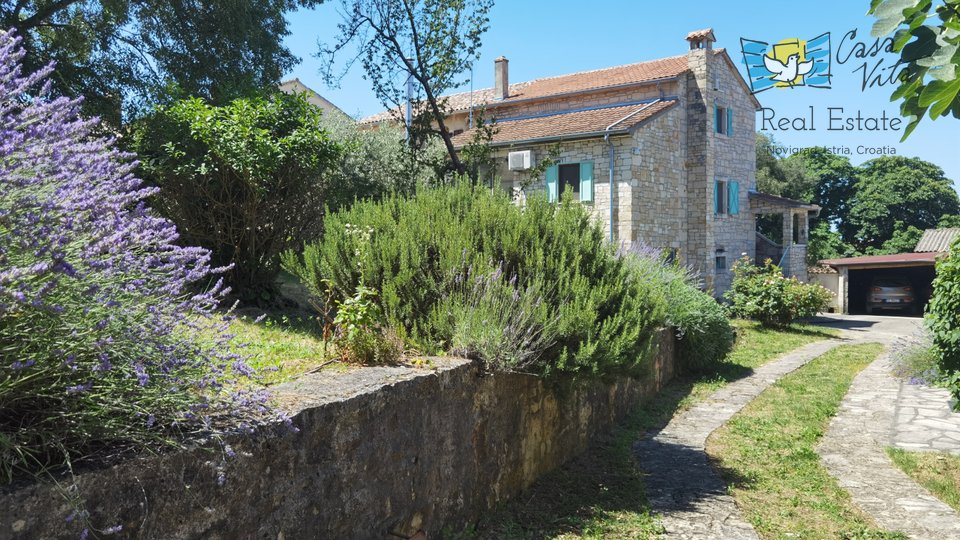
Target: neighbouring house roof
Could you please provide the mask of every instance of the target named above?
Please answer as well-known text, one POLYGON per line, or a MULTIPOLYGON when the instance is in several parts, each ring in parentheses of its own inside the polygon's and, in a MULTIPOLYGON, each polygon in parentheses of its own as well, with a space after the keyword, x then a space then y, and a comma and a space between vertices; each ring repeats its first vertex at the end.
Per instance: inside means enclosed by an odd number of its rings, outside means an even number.
POLYGON ((929 229, 925 230, 922 237, 914 248, 914 252, 947 252, 955 241, 960 237, 960 228, 945 228, 941 229, 929 229))
POLYGON ((928 252, 930 253, 906 253, 887 255, 865 256, 823 260, 819 263, 837 267, 882 266, 904 266, 933 265, 940 253, 928 252))
POLYGON ((751 190, 747 193, 750 199, 765 202, 774 206, 789 208, 801 208, 813 211, 818 211, 822 208, 817 205, 766 193, 751 190))
POLYGON ((320 108, 327 113, 337 113, 349 117, 347 114, 334 104, 300 81, 298 77, 281 82, 278 87, 281 91, 289 94, 298 93, 304 93, 308 102, 315 106, 320 108))
MULTIPOLYGON (((658 114, 679 103, 675 98, 625 106, 616 106, 586 110, 540 115, 534 117, 500 121, 496 123, 496 132, 489 144, 493 146, 526 142, 543 142, 554 140, 594 137, 602 136, 607 133, 614 134, 626 133, 658 114)), ((473 131, 466 131, 453 137, 454 145, 459 148, 469 143, 473 135, 473 131)))

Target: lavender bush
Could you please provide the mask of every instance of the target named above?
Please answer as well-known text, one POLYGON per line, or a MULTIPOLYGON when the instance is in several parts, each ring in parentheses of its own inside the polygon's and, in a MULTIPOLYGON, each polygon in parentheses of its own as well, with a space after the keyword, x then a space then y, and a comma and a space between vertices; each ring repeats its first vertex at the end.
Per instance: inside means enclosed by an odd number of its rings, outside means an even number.
POLYGON ((701 290, 702 282, 698 273, 675 262, 667 262, 662 253, 640 242, 635 242, 627 246, 620 246, 619 255, 627 261, 633 273, 640 276, 641 281, 659 284, 658 292, 663 295, 663 301, 666 307, 666 323, 677 331, 680 364, 683 370, 689 372, 710 372, 729 354, 735 341, 735 333, 724 309, 711 295, 701 290))
POLYGON ((171 445, 185 435, 229 429, 248 429, 267 414, 263 395, 242 390, 241 378, 253 375, 240 356, 224 352, 230 337, 213 311, 224 289, 213 277, 208 250, 176 246, 177 232, 173 224, 152 214, 143 200, 154 193, 130 173, 136 164, 115 149, 113 140, 92 135, 98 121, 80 118, 78 100, 37 98, 47 94, 52 67, 23 75, 20 64, 24 53, 13 33, 0 31, 0 360, 0 472, 6 480, 109 450, 171 445))
POLYGON ((452 280, 450 295, 439 304, 434 320, 446 316, 449 320, 451 340, 450 352, 456 355, 481 361, 490 369, 497 371, 532 372, 541 373, 547 371, 543 355, 556 341, 558 332, 557 317, 551 314, 546 298, 551 292, 541 279, 534 278, 525 287, 517 285, 517 275, 505 276, 502 263, 491 273, 485 274, 470 267, 458 271, 452 280))

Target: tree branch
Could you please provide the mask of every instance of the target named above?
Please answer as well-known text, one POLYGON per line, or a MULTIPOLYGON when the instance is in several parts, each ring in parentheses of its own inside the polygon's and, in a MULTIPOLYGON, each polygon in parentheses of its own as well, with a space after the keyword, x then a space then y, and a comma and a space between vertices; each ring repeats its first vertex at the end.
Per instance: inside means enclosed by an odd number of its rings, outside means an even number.
POLYGON ((80 0, 60 0, 50 4, 45 8, 38 11, 29 17, 14 24, 18 30, 24 30, 34 28, 57 12, 61 11, 78 2, 80 0))

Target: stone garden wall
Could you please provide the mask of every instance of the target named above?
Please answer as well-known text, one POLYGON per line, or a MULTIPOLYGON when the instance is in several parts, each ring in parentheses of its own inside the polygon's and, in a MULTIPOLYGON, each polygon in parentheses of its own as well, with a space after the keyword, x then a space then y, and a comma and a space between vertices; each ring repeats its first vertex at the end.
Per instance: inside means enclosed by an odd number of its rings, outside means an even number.
MULTIPOLYGON (((446 528, 459 529, 499 502, 513 497, 543 475, 585 450, 593 439, 607 431, 639 402, 652 396, 673 376, 676 364, 673 334, 661 331, 657 356, 645 378, 548 386, 539 378, 516 374, 484 375, 465 360, 435 359, 429 368, 377 367, 315 373, 279 387, 276 393, 300 430, 229 443, 236 457, 228 457, 221 446, 126 460, 117 466, 77 474, 76 481, 94 525, 101 529, 122 524, 120 537, 160 539, 304 539, 308 538, 369 539, 407 537, 421 529, 434 539, 446 528)), ((0 539, 78 538, 80 527, 66 519, 72 511, 63 495, 49 485, 31 485, 0 494, 0 539)))

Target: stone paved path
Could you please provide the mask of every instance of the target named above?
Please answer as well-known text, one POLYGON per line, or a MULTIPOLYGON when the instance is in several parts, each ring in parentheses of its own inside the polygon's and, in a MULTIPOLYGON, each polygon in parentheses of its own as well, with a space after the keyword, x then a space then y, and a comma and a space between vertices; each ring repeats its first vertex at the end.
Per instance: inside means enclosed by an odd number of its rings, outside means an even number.
POLYGON ((756 369, 752 375, 730 384, 714 393, 710 398, 671 420, 663 429, 640 440, 636 448, 638 462, 648 473, 646 477, 647 492, 652 511, 660 515, 668 539, 718 539, 741 540, 758 538, 752 526, 743 519, 724 483, 708 462, 704 448, 707 437, 775 381, 841 343, 835 339, 804 346, 756 369))
POLYGON ((949 392, 945 389, 910 384, 901 382, 895 411, 892 446, 912 451, 936 451, 960 454, 960 413, 953 412, 949 405, 949 392))
MULTIPOLYGON (((931 449, 943 443, 944 437, 957 432, 955 422, 942 422, 943 405, 935 406, 936 393, 905 385, 890 375, 891 367, 889 355, 885 352, 880 358, 865 369, 856 377, 837 414, 817 449, 826 468, 850 494, 854 503, 873 518, 881 528, 902 531, 912 538, 935 540, 960 537, 960 516, 951 508, 931 495, 896 467, 885 453, 884 448, 892 443, 922 444, 931 449), (947 435, 941 435, 939 430, 948 430, 947 435)), ((870 336, 889 343, 882 334, 870 336)))

